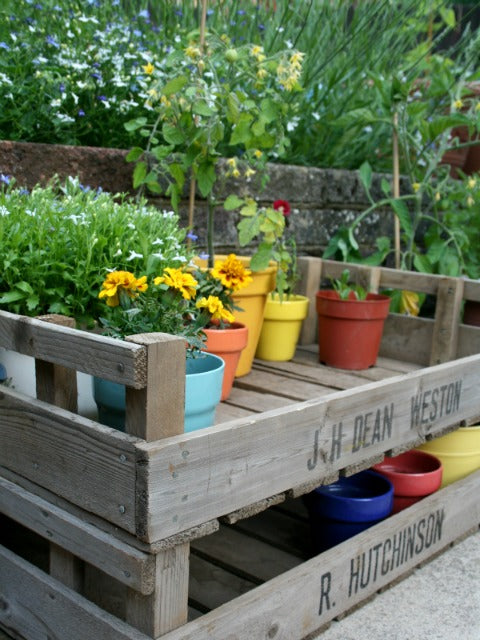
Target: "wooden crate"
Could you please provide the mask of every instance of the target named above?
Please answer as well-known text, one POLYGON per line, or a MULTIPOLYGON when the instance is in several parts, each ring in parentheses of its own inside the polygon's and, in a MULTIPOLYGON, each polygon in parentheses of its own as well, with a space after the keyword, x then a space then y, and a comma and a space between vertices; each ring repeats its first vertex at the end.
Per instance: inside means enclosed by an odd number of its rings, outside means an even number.
POLYGON ((480 285, 473 281, 349 265, 353 277, 374 289, 403 288, 425 293, 437 298, 434 319, 389 315, 377 366, 362 372, 340 371, 318 364, 314 296, 322 279, 339 275, 346 265, 307 257, 301 260, 301 291, 313 300, 295 359, 287 363, 256 362, 251 374, 236 380, 230 399, 218 407, 216 426, 188 434, 183 433, 184 364, 182 339, 160 334, 133 336, 125 343, 44 321, 0 312, 0 346, 36 358, 37 399, 2 386, 0 396, 0 542, 0 626, 26 638, 196 638, 304 638, 480 523, 478 496, 480 475, 475 473, 318 557, 310 557, 307 520, 300 496, 316 486, 367 467, 377 461, 479 418, 480 329, 459 322, 463 299, 480 300, 480 285), (105 378, 127 385, 127 433, 118 432, 76 413, 76 371, 105 378))

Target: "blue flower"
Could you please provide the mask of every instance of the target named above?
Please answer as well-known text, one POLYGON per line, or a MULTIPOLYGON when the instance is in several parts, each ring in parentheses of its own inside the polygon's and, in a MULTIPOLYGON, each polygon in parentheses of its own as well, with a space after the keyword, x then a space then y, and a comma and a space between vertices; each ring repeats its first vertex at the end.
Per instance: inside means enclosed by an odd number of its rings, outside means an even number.
POLYGON ((102 78, 101 79, 101 74, 95 72, 95 73, 90 74, 92 78, 96 79, 97 80, 101 80, 102 78))
POLYGON ((107 99, 105 95, 99 95, 101 96, 97 96, 97 98, 98 100, 103 102, 107 101, 107 99))
POLYGON ((142 32, 140 30, 136 29, 132 32, 136 37, 140 37, 142 36, 142 32))
POLYGON ((186 234, 186 238, 187 238, 193 241, 194 243, 198 238, 198 236, 192 232, 191 231, 186 234))
POLYGON ((245 15, 246 13, 246 11, 242 9, 239 9, 237 12, 238 15, 245 15))
POLYGON ((146 19, 149 20, 150 16, 149 12, 147 9, 143 9, 145 10, 140 11, 138 15, 138 16, 146 19))
POLYGON ((209 256, 209 254, 205 252, 201 252, 199 255, 199 258, 202 260, 208 260, 209 256))
POLYGON ((9 185, 11 180, 9 176, 4 174, 0 174, 0 182, 5 183, 3 184, 9 185))
POLYGON ((23 187, 24 188, 19 189, 18 193, 21 195, 27 195, 29 194, 29 190, 28 189, 23 187))
POLYGON ((85 115, 85 113, 83 109, 79 109, 78 114, 76 114, 80 117, 86 116, 85 115))
POLYGON ((174 12, 177 16, 182 17, 183 15, 183 13, 181 9, 178 9, 174 12))
POLYGON ((49 35, 46 37, 46 41, 48 45, 49 44, 55 47, 55 48, 59 48, 60 46, 56 41, 53 36, 49 35))
POLYGON ((10 48, 8 44, 2 41, 1 43, 0 41, 0 48, 2 48, 8 51, 9 49, 10 51, 10 48))
POLYGON ((65 85, 64 83, 60 83, 59 87, 59 91, 62 93, 65 92, 65 85))

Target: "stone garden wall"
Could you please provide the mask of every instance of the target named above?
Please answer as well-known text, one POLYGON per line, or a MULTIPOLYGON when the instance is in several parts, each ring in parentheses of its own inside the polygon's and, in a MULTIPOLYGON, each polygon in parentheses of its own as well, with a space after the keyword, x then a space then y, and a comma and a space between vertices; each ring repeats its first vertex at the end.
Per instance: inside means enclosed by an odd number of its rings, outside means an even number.
MULTIPOLYGON (((287 199, 291 205, 290 229, 295 233, 299 254, 321 256, 332 234, 341 226, 352 221, 356 215, 369 206, 357 172, 334 169, 311 168, 287 165, 272 164, 267 168, 270 178, 264 190, 254 192, 253 186, 242 181, 229 180, 224 187, 225 197, 228 193, 249 194, 268 204, 277 199, 287 199)), ((52 176, 78 176, 82 184, 109 191, 134 193, 132 187, 133 165, 125 162, 126 150, 10 142, 0 142, 0 173, 16 177, 17 183, 30 188, 39 183, 45 184, 52 176)), ((358 240, 366 252, 373 246, 376 236, 393 235, 392 211, 377 211, 365 219, 361 226, 358 240)), ((231 250, 241 252, 238 246, 235 226, 237 219, 236 214, 218 208, 215 219, 215 235, 217 251, 222 252, 231 250)), ((206 209, 200 198, 196 202, 194 229, 202 246, 205 241, 206 209)), ((187 225, 187 197, 179 210, 183 222, 187 225)), ((163 208, 170 208, 169 201, 152 197, 152 202, 163 208)), ((379 184, 381 176, 375 175, 373 192, 381 197, 379 184)))

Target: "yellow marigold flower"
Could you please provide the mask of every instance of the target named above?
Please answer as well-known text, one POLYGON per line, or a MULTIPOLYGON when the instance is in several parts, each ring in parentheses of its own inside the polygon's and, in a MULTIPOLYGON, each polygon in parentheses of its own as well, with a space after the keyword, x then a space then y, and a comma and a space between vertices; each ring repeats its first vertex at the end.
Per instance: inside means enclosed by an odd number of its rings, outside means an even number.
POLYGON ((143 292, 147 290, 148 286, 146 282, 147 278, 144 276, 138 279, 131 273, 127 271, 114 271, 109 273, 102 285, 102 289, 98 296, 100 299, 106 297, 107 306, 114 307, 120 305, 119 295, 121 291, 125 292, 129 297, 134 298, 138 295, 138 292, 143 292))
POLYGON ((254 152, 254 156, 259 159, 260 158, 263 156, 263 152, 261 150, 257 149, 254 152))
POLYGON ((256 172, 255 170, 251 168, 247 168, 245 172, 245 177, 248 178, 254 175, 256 172))
POLYGON ((435 195, 435 201, 440 201, 441 197, 441 196, 440 192, 436 192, 435 195))
POLYGON ((227 165, 231 167, 232 168, 236 168, 237 166, 237 159, 234 157, 227 159, 227 165))
POLYGON ((412 188, 415 193, 417 193, 419 190, 421 186, 421 184, 417 182, 416 182, 412 184, 412 188))
POLYGON ((251 275, 251 271, 245 268, 242 262, 237 258, 235 254, 231 254, 223 261, 216 261, 212 273, 213 277, 217 278, 225 287, 233 291, 237 291, 247 286, 253 279, 251 275))
POLYGON ((183 269, 169 267, 164 269, 164 275, 156 277, 154 280, 154 285, 164 284, 170 288, 178 290, 184 299, 189 300, 195 297, 198 283, 192 275, 181 270, 183 269))
POLYGON ((467 199, 467 206, 470 207, 475 203, 475 201, 473 197, 469 196, 467 199))
POLYGON ((165 95, 162 95, 160 99, 160 103, 165 106, 168 107, 172 106, 171 105, 171 103, 165 95))
POLYGON ((454 101, 454 105, 453 105, 455 109, 461 109, 463 106, 463 101, 460 99, 458 99, 454 101))
POLYGON ((231 173, 232 176, 236 178, 240 177, 240 172, 236 167, 231 173))
POLYGON ((230 323, 234 322, 234 316, 229 310, 225 308, 221 300, 216 296, 211 295, 207 297, 209 298, 203 297, 196 302, 196 307, 200 309, 206 309, 210 315, 212 320, 218 320, 230 323))
POLYGON ((476 179, 474 178, 469 178, 468 182, 468 186, 471 190, 472 189, 476 186, 476 179))
POLYGON ((143 65, 142 67, 145 72, 147 75, 151 75, 153 73, 154 69, 154 67, 152 63, 148 61, 147 65, 143 65))
POLYGON ((199 48, 194 46, 189 46, 184 50, 186 55, 192 59, 192 60, 197 58, 200 57, 201 53, 199 48))
POLYGON ((251 50, 251 54, 258 59, 261 59, 259 58, 265 59, 265 57, 263 53, 264 50, 262 46, 258 45, 254 45, 251 50))

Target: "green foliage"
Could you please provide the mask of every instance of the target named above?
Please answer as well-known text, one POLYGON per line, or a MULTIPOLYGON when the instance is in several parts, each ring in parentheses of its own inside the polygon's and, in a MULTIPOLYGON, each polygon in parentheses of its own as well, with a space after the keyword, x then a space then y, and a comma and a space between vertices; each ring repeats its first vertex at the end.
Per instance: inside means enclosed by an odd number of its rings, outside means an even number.
POLYGON ((340 299, 345 300, 351 299, 352 297, 358 300, 365 300, 367 296, 367 292, 361 285, 355 284, 351 284, 349 281, 350 277, 350 273, 348 269, 344 269, 340 278, 331 280, 332 287, 337 293, 340 299))
POLYGON ((56 181, 44 188, 37 186, 30 192, 15 186, 14 181, 0 175, 0 290, 0 309, 31 316, 49 313, 59 313, 74 317, 80 322, 91 326, 105 305, 97 298, 100 285, 110 269, 134 269, 148 275, 161 272, 165 266, 180 266, 188 261, 189 254, 184 244, 185 231, 179 229, 178 218, 173 212, 162 212, 143 201, 135 203, 125 197, 85 188, 76 180, 70 179, 63 184, 56 181))

